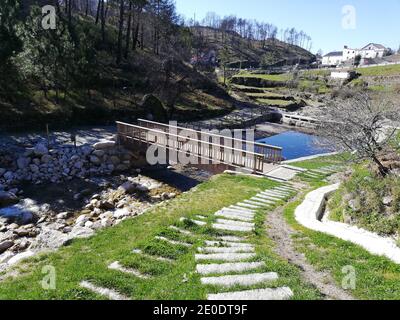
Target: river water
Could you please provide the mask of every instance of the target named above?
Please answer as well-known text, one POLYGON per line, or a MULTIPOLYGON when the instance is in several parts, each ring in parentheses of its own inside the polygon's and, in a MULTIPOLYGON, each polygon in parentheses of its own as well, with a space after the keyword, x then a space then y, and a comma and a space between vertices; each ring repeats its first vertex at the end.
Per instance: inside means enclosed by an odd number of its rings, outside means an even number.
POLYGON ((319 141, 318 137, 309 134, 293 131, 288 131, 283 133, 269 137, 258 140, 257 142, 277 146, 283 148, 283 156, 285 160, 289 160, 320 154, 332 152, 334 151, 333 149, 322 145, 319 141))

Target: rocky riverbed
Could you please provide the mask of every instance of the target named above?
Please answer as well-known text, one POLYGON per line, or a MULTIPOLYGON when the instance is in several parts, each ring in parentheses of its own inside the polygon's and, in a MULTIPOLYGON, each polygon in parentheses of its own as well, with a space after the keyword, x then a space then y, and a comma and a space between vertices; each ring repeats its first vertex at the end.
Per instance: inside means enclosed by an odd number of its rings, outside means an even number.
POLYGON ((141 170, 135 168, 135 155, 110 140, 97 142, 93 145, 84 145, 77 147, 66 145, 49 147, 41 141, 18 148, 1 148, 0 162, 0 272, 23 259, 45 250, 53 250, 70 243, 72 239, 90 237, 99 229, 118 224, 126 219, 136 217, 158 203, 175 197, 180 191, 168 185, 140 174, 141 170))

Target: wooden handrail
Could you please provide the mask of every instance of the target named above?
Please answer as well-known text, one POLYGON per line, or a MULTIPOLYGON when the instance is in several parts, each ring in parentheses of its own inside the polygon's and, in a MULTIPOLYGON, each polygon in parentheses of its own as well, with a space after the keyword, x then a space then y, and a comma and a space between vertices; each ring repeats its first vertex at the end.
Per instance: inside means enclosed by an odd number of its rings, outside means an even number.
POLYGON ((276 163, 281 161, 281 154, 282 148, 277 147, 268 149, 268 146, 260 144, 268 153, 260 153, 254 150, 250 151, 242 147, 246 141, 220 135, 206 133, 190 129, 183 128, 176 126, 171 126, 172 128, 188 130, 188 136, 180 134, 178 130, 174 133, 164 129, 167 125, 144 121, 145 126, 131 124, 123 122, 117 121, 119 141, 125 146, 130 147, 130 142, 144 144, 148 146, 153 145, 161 147, 167 150, 173 150, 179 153, 187 153, 199 160, 202 159, 213 162, 213 164, 220 163, 258 173, 263 174, 267 163, 276 163), (222 143, 216 143, 214 140, 210 141, 209 137, 215 137, 227 139, 222 143), (233 141, 240 142, 241 149, 233 141), (193 137, 189 136, 193 133, 193 137), (202 140, 205 137, 209 138, 202 140))
POLYGON ((204 132, 188 128, 177 126, 167 125, 169 124, 158 123, 153 121, 141 119, 138 119, 139 124, 141 122, 154 124, 159 126, 163 126, 168 128, 171 127, 184 130, 189 130, 197 133, 204 134, 210 136, 218 137, 226 139, 231 139, 232 141, 236 141, 238 142, 252 144, 259 147, 264 148, 274 149, 275 150, 280 151, 284 150, 281 147, 269 145, 257 142, 242 140, 235 138, 225 136, 218 134, 204 132))
MULTIPOLYGON (((256 156, 262 157, 266 156, 264 154, 256 153, 254 152, 241 149, 234 148, 229 146, 222 145, 204 141, 184 136, 178 135, 163 131, 140 126, 138 126, 122 122, 116 121, 117 124, 126 126, 130 128, 133 128, 145 131, 149 131, 157 134, 161 134, 174 137, 188 140, 188 139, 192 142, 199 142, 203 144, 219 147, 225 148, 234 151, 245 153, 256 156)), ((118 135, 122 133, 118 131, 118 135)))

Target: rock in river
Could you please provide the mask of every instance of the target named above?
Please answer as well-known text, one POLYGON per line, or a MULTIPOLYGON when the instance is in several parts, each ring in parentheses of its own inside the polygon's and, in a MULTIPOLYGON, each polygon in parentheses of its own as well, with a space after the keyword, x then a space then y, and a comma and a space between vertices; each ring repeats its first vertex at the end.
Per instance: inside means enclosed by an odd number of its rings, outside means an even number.
POLYGON ((19 202, 19 200, 15 195, 15 194, 8 192, 0 191, 0 208, 1 208, 15 204, 19 202))

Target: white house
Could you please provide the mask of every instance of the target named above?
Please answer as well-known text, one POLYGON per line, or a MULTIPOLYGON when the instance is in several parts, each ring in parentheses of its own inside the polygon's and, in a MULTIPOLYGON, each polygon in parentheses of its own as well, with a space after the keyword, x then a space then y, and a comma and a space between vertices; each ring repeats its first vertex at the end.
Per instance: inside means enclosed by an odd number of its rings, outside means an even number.
POLYGON ((369 44, 360 50, 360 54, 362 57, 363 58, 373 58, 371 59, 379 58, 383 58, 386 53, 388 49, 384 46, 380 44, 371 43, 369 44))
POLYGON ((360 55, 362 59, 369 59, 382 58, 385 54, 387 50, 387 48, 382 45, 373 43, 371 43, 361 49, 352 49, 347 46, 344 47, 343 54, 343 60, 346 61, 355 59, 356 56, 360 55))
POLYGON ((339 52, 332 52, 324 56, 322 60, 322 65, 327 66, 331 66, 335 65, 336 66, 344 62, 354 60, 358 55, 361 56, 361 59, 368 59, 383 58, 388 49, 381 44, 371 43, 360 49, 352 49, 345 45, 343 51, 339 52))
POLYGON ((322 59, 322 65, 325 66, 334 66, 338 65, 343 62, 343 52, 341 51, 339 52, 332 52, 325 55, 322 59))

